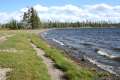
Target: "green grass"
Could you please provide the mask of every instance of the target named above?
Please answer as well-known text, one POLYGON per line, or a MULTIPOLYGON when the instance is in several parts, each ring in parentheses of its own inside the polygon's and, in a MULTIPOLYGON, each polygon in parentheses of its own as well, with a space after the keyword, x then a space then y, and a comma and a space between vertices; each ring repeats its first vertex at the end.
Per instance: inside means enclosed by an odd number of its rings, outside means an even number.
POLYGON ((66 56, 62 53, 63 52, 53 47, 51 47, 42 39, 37 36, 34 35, 34 33, 31 37, 32 42, 36 45, 38 45, 36 46, 42 49, 46 52, 47 56, 48 56, 53 60, 55 61, 57 67, 64 71, 66 75, 69 80, 94 80, 98 77, 97 74, 96 74, 93 72, 85 68, 79 66, 74 62, 70 59, 65 57, 66 56))
POLYGON ((50 46, 41 38, 39 36, 35 34, 37 32, 35 31, 27 31, 23 30, 9 31, 5 30, 7 31, 2 30, 4 31, 0 31, 0 35, 3 36, 7 34, 15 34, 15 36, 11 37, 10 37, 4 42, 0 43, 0 50, 3 50, 9 49, 13 48, 17 50, 17 52, 2 52, 0 51, 0 67, 5 68, 11 68, 12 70, 11 72, 7 74, 7 80, 51 80, 50 76, 48 74, 47 68, 45 64, 43 62, 41 58, 40 58, 36 55, 36 51, 31 47, 30 42, 28 39, 32 39, 30 40, 39 48, 43 49, 48 57, 49 57, 55 62, 55 66, 60 69, 64 71, 66 76, 68 79, 69 80, 97 80, 97 79, 99 76, 99 74, 101 78, 102 74, 97 73, 94 71, 81 67, 69 58, 64 56, 63 52, 55 48, 50 46))
POLYGON ((14 32, 14 31, 2 30, 0 30, 0 37, 13 34, 14 32))
MULTIPOLYGON (((4 50, 7 49, 14 48, 19 51, 15 52, 0 52, 0 67, 5 68, 11 68, 12 70, 11 72, 7 74, 8 78, 7 80, 50 80, 50 76, 48 74, 46 66, 42 61, 42 59, 37 56, 35 50, 33 50, 31 46, 29 41, 28 40, 28 35, 30 34, 23 32, 25 31, 17 32, 18 31, 14 32, 15 36, 8 38, 9 39, 4 42, 5 43, 0 43, 0 49, 4 50)), ((10 34, 7 31, 3 32, 3 33, 10 34)), ((12 34, 12 31, 11 32, 12 34)))

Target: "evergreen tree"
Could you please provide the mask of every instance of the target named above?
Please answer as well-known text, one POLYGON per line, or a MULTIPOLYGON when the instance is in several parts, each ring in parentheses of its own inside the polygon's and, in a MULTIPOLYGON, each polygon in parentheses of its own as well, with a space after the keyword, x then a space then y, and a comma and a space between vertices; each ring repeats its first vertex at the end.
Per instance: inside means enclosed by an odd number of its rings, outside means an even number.
POLYGON ((40 20, 37 14, 37 12, 33 9, 35 8, 31 8, 31 16, 30 21, 32 28, 33 29, 41 27, 40 26, 40 20))
POLYGON ((39 17, 37 13, 34 9, 33 7, 29 9, 28 8, 28 12, 25 12, 23 16, 23 22, 25 27, 26 25, 27 29, 29 28, 34 29, 35 29, 40 27, 41 25, 41 23, 39 17))
POLYGON ((25 29, 30 29, 31 28, 30 19, 30 11, 28 9, 28 12, 24 12, 23 18, 22 22, 24 30, 25 29))
POLYGON ((13 19, 14 20, 12 20, 6 24, 6 28, 13 29, 18 29, 18 22, 17 21, 13 19))

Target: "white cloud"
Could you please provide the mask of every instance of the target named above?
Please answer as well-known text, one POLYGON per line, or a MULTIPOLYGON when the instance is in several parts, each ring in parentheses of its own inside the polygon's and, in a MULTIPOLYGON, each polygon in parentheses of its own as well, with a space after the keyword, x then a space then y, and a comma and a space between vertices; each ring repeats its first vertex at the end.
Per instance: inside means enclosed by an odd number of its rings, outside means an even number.
POLYGON ((120 13, 120 5, 119 6, 115 6, 113 9, 114 11, 115 9, 115 11, 120 13))
POLYGON ((0 23, 5 23, 11 20, 11 19, 15 19, 19 21, 20 21, 23 13, 19 11, 20 12, 16 11, 14 12, 9 13, 7 12, 0 12, 0 23))
POLYGON ((43 13, 48 12, 49 8, 38 4, 33 7, 40 13, 43 13))
POLYGON ((19 11, 22 12, 27 12, 28 10, 28 8, 23 8, 19 11))
POLYGON ((91 5, 93 6, 89 5, 85 7, 89 9, 87 10, 99 11, 103 10, 102 11, 108 10, 112 10, 113 7, 109 5, 105 4, 97 4, 95 5, 91 5))
MULTIPOLYGON (((83 8, 73 5, 68 4, 70 5, 58 6, 43 6, 38 4, 33 7, 37 10, 38 14, 40 17, 42 21, 46 21, 50 20, 55 21, 60 21, 62 22, 67 21, 71 22, 72 21, 82 21, 86 19, 91 20, 103 20, 118 21, 120 22, 120 5, 113 6, 106 4, 101 4, 89 5, 83 6, 83 8)), ((21 9, 21 10, 9 13, 4 12, 0 12, 0 20, 1 18, 0 22, 4 22, 10 20, 11 18, 15 19, 20 20, 22 15, 23 15, 23 12, 27 11, 28 8, 25 8, 21 9)))

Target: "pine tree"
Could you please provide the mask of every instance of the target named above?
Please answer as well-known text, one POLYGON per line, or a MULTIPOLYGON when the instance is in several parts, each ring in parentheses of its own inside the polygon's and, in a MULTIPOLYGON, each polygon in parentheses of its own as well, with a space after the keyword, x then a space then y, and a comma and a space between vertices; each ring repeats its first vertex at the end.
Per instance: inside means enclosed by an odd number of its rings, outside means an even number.
POLYGON ((35 11, 33 7, 31 9, 31 17, 30 21, 31 23, 32 29, 35 29, 40 27, 40 20, 38 16, 36 11, 35 11))
POLYGON ((29 9, 28 8, 28 12, 25 12, 23 16, 23 22, 26 27, 27 25, 27 28, 35 29, 40 27, 41 25, 41 23, 39 17, 37 13, 34 9, 33 7, 29 9))
POLYGON ((6 28, 11 29, 18 29, 18 22, 17 21, 13 19, 14 20, 9 20, 11 21, 5 24, 6 28))

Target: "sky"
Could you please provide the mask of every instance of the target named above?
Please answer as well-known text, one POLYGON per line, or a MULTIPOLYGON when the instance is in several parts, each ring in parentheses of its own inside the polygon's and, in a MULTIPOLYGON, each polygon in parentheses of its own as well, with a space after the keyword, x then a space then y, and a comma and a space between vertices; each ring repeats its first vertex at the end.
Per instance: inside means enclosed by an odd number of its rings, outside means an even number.
POLYGON ((56 21, 64 22, 71 21, 69 22, 74 21, 72 22, 78 21, 91 20, 93 21, 98 20, 103 20, 116 22, 120 22, 120 0, 0 0, 0 23, 3 23, 8 21, 12 19, 16 19, 16 20, 20 21, 23 14, 27 9, 27 7, 33 6, 36 10, 37 11, 39 16, 42 21, 49 21, 47 20, 56 21))

